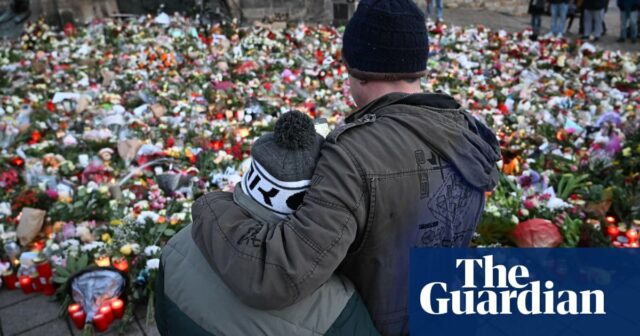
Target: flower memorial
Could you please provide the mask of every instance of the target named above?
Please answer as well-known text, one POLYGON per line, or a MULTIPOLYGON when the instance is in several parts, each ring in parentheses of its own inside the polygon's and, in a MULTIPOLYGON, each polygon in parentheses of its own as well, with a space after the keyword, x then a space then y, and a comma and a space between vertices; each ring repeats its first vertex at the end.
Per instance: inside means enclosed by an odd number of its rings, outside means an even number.
MULTIPOLYGON (((272 128, 276 117, 294 108, 335 127, 355 107, 348 95, 348 75, 341 61, 341 28, 297 24, 284 27, 263 23, 240 27, 236 22, 205 28, 189 17, 163 15, 162 20, 151 16, 121 20, 102 19, 81 27, 69 26, 59 32, 40 21, 29 25, 21 40, 1 43, 0 56, 0 266, 4 288, 55 295, 64 303, 61 309, 81 329, 89 321, 100 332, 119 318, 124 328, 136 304, 151 300, 161 246, 191 221, 190 208, 196 197, 213 190, 232 190, 248 166, 247 158, 253 139, 272 128), (104 278, 124 285, 124 290, 93 308, 79 306, 77 289, 85 286, 78 275, 107 269, 123 275, 124 283, 114 274, 104 278)), ((640 60, 639 54, 600 50, 587 43, 555 39, 530 42, 529 31, 518 33, 494 32, 480 26, 467 28, 431 26, 429 76, 422 82, 426 91, 442 91, 463 102, 473 115, 497 131, 503 152, 501 185, 487 197, 486 210, 473 243, 478 246, 556 247, 595 246, 637 247, 640 222, 640 60)), ((154 304, 148 304, 149 317, 154 304)))

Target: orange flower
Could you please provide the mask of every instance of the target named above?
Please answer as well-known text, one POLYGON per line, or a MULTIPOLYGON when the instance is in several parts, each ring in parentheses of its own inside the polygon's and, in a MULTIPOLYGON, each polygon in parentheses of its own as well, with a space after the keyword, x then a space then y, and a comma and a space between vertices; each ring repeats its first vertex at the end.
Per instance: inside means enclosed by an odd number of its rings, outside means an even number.
POLYGON ((517 174, 520 172, 520 159, 521 158, 517 157, 507 163, 503 164, 503 172, 508 175, 512 175, 517 174))

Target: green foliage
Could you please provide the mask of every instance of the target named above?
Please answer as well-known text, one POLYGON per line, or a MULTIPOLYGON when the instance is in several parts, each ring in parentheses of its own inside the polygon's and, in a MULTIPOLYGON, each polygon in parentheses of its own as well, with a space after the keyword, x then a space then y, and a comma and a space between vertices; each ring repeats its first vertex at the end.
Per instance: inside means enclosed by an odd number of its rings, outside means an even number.
POLYGON ((556 196, 561 199, 565 200, 575 192, 585 187, 586 183, 585 182, 589 177, 587 174, 578 176, 571 174, 563 174, 560 179, 557 186, 556 191, 556 196))
POLYGON ((561 230, 564 240, 562 247, 577 247, 580 240, 581 234, 582 221, 579 219, 573 219, 567 215, 562 226, 561 225, 561 230))

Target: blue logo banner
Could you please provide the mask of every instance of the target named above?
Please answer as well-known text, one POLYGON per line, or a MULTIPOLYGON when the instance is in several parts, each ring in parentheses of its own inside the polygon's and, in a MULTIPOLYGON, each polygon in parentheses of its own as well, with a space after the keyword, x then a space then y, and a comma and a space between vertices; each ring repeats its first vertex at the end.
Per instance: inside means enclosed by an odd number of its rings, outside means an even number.
POLYGON ((463 249, 424 248, 412 250, 410 274, 410 335, 463 335, 492 336, 503 335, 531 336, 626 335, 640 335, 640 251, 632 249, 463 249))

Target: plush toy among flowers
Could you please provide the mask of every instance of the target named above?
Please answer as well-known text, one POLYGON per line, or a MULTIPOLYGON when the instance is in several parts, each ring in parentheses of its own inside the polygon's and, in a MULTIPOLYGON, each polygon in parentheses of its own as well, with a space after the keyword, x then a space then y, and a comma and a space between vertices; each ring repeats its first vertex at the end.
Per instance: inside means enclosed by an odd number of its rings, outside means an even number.
MULTIPOLYGON (((292 24, 280 29, 264 23, 241 26, 234 22, 205 29, 195 20, 176 15, 159 21, 150 16, 121 20, 101 19, 84 26, 66 26, 62 32, 39 21, 29 25, 21 40, 0 42, 0 267, 3 289, 56 295, 62 302, 61 315, 68 314, 79 329, 90 323, 99 331, 126 325, 131 318, 134 306, 153 298, 153 283, 162 245, 191 221, 191 205, 201 194, 215 190, 232 190, 248 166, 246 161, 253 140, 271 128, 280 114, 295 109, 335 127, 354 106, 348 95, 348 76, 341 60, 341 28, 318 25, 292 24), (112 286, 103 299, 95 300, 83 291, 92 280, 112 286)), ((640 209, 640 54, 599 50, 588 43, 553 40, 529 41, 530 32, 510 33, 478 27, 435 27, 431 31, 429 74, 423 84, 425 90, 449 93, 498 134, 503 156, 499 188, 487 195, 485 214, 474 239, 475 246, 563 247, 588 246, 638 247, 640 209)))

